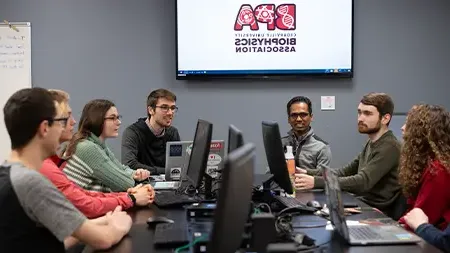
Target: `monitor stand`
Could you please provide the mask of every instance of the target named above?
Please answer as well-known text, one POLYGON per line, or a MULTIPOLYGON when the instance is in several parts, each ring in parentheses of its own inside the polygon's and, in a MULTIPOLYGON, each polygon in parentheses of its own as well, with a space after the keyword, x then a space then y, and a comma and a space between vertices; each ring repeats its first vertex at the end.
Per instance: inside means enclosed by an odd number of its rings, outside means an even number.
POLYGON ((213 193, 212 186, 213 182, 213 178, 205 173, 204 177, 205 191, 205 200, 211 200, 215 199, 215 197, 213 193))
POLYGON ((263 189, 263 191, 268 191, 270 192, 272 185, 274 181, 274 176, 272 175, 271 177, 262 183, 263 189))
POLYGON ((271 177, 262 183, 262 190, 260 187, 258 190, 254 190, 252 198, 254 202, 265 203, 271 205, 274 201, 273 195, 279 195, 272 190, 273 186, 274 179, 273 174, 271 177))

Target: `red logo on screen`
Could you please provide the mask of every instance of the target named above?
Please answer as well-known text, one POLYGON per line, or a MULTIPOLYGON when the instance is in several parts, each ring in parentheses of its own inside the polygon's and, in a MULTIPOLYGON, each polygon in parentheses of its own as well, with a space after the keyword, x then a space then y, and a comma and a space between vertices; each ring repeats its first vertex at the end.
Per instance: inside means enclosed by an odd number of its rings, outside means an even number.
POLYGON ((212 142, 210 146, 210 149, 221 149, 222 147, 222 143, 218 142, 212 142))
POLYGON ((243 30, 244 26, 250 26, 251 31, 255 31, 259 30, 259 24, 264 22, 267 26, 267 30, 275 30, 276 28, 280 30, 296 30, 296 19, 295 21, 296 5, 294 4, 282 4, 277 6, 274 4, 262 4, 258 5, 254 8, 248 4, 242 4, 238 12, 236 20, 234 26, 234 31, 239 31, 243 30))

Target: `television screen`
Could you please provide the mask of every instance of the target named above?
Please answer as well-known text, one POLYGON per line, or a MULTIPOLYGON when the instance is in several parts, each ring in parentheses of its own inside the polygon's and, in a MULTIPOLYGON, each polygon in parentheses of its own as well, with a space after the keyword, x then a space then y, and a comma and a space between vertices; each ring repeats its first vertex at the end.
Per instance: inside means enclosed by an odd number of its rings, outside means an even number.
POLYGON ((178 0, 176 4, 177 10, 177 79, 183 79, 207 77, 252 77, 293 76, 312 75, 353 77, 352 57, 353 0, 305 0, 301 1, 261 0, 200 0, 184 1, 178 0))

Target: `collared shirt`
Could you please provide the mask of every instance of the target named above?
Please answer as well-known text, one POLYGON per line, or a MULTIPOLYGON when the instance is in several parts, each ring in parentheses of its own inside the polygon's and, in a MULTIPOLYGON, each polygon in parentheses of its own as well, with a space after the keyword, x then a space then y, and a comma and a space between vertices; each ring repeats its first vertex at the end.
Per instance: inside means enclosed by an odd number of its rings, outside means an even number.
POLYGON ((149 122, 149 118, 148 120, 147 118, 146 123, 148 126, 151 132, 157 137, 162 137, 166 134, 165 133, 166 128, 165 127, 161 130, 163 131, 158 132, 154 129, 153 128, 149 122))

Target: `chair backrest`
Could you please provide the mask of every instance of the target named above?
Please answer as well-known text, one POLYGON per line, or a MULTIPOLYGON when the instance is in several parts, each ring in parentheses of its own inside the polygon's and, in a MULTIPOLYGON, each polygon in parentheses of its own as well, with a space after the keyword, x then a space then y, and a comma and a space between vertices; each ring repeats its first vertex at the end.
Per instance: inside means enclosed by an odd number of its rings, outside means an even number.
POLYGON ((407 199, 402 193, 401 191, 395 200, 392 204, 390 208, 387 210, 385 214, 394 220, 399 220, 406 212, 408 208, 407 199))

